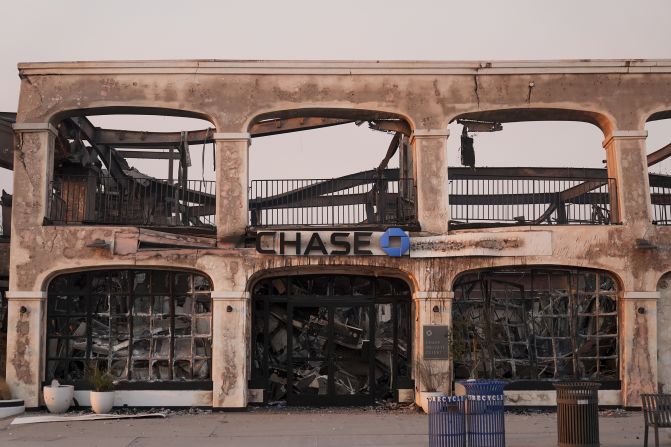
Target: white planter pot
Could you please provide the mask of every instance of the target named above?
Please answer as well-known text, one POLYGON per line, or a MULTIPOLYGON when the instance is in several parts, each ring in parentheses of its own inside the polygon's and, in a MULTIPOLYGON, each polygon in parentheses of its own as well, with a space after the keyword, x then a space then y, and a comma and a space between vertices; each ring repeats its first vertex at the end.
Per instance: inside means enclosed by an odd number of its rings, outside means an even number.
POLYGON ((44 386, 43 389, 44 400, 49 412, 57 414, 65 413, 73 403, 74 390, 74 386, 70 385, 62 385, 58 385, 44 386))
POLYGON ((23 413, 25 410, 24 401, 20 399, 13 399, 9 400, 0 400, 0 419, 5 418, 23 413))
POLYGON ((92 410, 97 414, 106 414, 110 412, 114 405, 114 399, 115 395, 114 391, 102 392, 90 391, 90 399, 92 410))

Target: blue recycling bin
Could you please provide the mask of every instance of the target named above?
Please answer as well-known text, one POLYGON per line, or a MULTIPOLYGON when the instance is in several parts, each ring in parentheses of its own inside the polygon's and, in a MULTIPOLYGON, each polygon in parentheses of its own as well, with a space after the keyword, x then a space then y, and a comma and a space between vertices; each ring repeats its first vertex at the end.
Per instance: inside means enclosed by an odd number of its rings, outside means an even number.
POLYGON ((441 396, 428 398, 429 416, 429 447, 466 447, 465 396, 441 396))
POLYGON ((469 447, 505 447, 504 399, 503 390, 507 383, 499 380, 469 380, 459 382, 466 390, 465 412, 467 429, 467 439, 469 447))

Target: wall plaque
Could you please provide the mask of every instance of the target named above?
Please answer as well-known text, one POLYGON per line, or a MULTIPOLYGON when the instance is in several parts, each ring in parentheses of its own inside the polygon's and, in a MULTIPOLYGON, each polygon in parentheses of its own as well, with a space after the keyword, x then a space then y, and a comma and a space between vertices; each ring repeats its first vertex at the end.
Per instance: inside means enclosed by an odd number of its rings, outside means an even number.
POLYGON ((423 359, 444 360, 449 360, 449 327, 445 325, 423 325, 423 359))

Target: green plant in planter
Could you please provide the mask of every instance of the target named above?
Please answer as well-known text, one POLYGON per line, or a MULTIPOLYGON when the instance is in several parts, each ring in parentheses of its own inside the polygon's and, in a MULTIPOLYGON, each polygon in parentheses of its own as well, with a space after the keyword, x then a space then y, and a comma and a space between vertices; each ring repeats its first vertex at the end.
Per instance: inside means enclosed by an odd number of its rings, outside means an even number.
POLYGON ((87 372, 86 376, 87 380, 91 385, 95 392, 106 392, 113 391, 114 387, 114 377, 107 372, 100 369, 96 366, 91 366, 87 368, 87 372))

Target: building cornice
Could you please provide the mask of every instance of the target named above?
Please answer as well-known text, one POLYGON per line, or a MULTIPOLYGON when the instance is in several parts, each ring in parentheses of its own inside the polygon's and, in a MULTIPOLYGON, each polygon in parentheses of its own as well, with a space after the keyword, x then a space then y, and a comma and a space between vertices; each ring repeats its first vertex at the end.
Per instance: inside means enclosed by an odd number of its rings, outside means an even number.
POLYGON ((131 74, 244 74, 248 75, 263 74, 272 74, 301 75, 308 74, 337 75, 465 75, 548 74, 671 73, 671 59, 629 60, 603 60, 498 61, 336 61, 248 60, 191 60, 59 62, 41 62, 19 63, 18 68, 21 76, 42 75, 79 75, 83 74, 98 75, 131 74))

